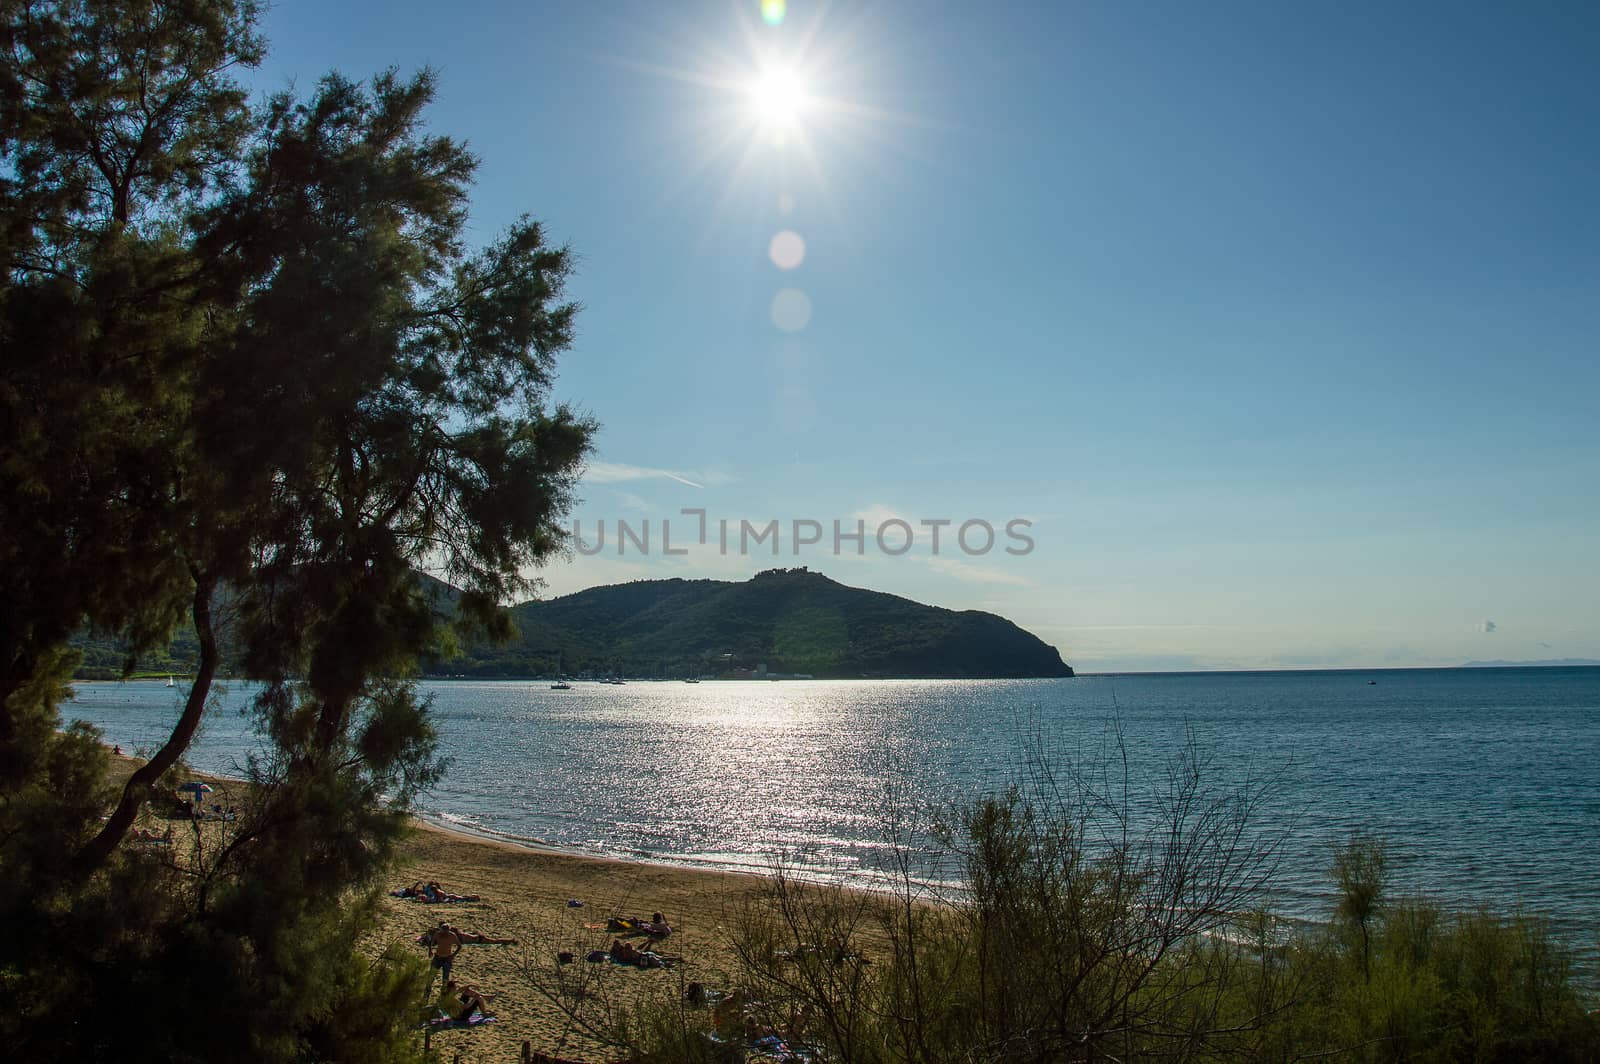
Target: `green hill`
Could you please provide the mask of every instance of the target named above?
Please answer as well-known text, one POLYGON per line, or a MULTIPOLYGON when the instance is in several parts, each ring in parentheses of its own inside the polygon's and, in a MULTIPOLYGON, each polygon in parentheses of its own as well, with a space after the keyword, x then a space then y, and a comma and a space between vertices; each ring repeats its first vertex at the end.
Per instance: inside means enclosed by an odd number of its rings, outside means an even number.
MULTIPOLYGON (((1056 650, 1003 618, 979 611, 956 611, 920 604, 894 595, 848 587, 806 569, 774 569, 741 583, 710 580, 648 580, 593 588, 551 600, 525 602, 510 609, 520 637, 507 644, 472 643, 454 658, 426 663, 428 676, 520 677, 593 674, 656 677, 718 676, 758 672, 836 678, 1000 678, 1072 676, 1056 650)), ((125 643, 83 632, 74 642, 83 655, 79 679, 115 679, 128 653, 125 643)), ((155 674, 193 672, 197 651, 192 632, 180 626, 170 648, 141 657, 137 671, 155 674)), ((442 614, 452 613, 456 589, 419 573, 422 589, 442 614)))
POLYGON ((1056 650, 1003 618, 978 611, 954 611, 920 604, 889 594, 848 587, 806 569, 776 569, 742 583, 708 580, 649 580, 594 588, 551 600, 528 602, 511 608, 522 638, 504 646, 476 645, 457 658, 432 664, 431 675, 522 676, 593 673, 667 677, 724 674, 763 667, 770 673, 839 677, 913 677, 992 678, 1072 676, 1056 650))

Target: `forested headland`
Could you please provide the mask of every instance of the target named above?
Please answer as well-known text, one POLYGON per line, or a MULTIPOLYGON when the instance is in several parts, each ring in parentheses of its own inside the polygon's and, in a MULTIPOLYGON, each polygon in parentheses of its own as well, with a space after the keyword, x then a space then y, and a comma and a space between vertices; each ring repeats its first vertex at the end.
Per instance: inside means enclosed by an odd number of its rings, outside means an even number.
MULTIPOLYGON (((742 582, 685 579, 647 580, 593 588, 547 600, 529 600, 507 609, 516 631, 510 640, 470 639, 422 661, 423 675, 439 677, 513 678, 616 675, 647 678, 802 676, 821 678, 1015 678, 1072 676, 1056 650, 1005 619, 986 612, 944 610, 885 593, 849 587, 805 569, 773 569, 742 582)), ((83 657, 77 674, 84 679, 116 679, 128 663, 129 646, 112 638, 81 634, 72 641, 83 657)), ((198 650, 191 634, 181 631, 170 646, 152 648, 137 660, 134 671, 145 675, 191 674, 198 650)), ((449 621, 460 592, 448 584, 419 574, 419 583, 443 621, 449 621)), ((224 637, 223 662, 232 657, 224 637)))

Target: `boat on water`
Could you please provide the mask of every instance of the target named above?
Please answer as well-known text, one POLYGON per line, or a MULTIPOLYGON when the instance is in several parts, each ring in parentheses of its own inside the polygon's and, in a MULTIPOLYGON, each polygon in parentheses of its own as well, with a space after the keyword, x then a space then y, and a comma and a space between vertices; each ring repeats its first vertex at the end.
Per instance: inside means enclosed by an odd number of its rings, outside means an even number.
POLYGON ((558 681, 558 682, 550 685, 550 690, 571 690, 572 688, 570 684, 564 681, 558 681))
POLYGON ((175 688, 175 682, 173 676, 169 673, 165 686, 168 688, 175 688))

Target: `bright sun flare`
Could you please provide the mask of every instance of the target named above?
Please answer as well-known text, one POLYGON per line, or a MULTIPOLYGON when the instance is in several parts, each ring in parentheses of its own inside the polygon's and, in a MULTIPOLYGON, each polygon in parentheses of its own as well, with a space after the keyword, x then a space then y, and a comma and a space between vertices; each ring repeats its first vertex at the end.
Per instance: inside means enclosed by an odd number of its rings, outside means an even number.
POLYGON ((808 100, 803 84, 794 71, 781 68, 772 68, 763 72, 751 86, 749 91, 752 106, 757 117, 764 125, 780 129, 793 127, 805 112, 808 100))

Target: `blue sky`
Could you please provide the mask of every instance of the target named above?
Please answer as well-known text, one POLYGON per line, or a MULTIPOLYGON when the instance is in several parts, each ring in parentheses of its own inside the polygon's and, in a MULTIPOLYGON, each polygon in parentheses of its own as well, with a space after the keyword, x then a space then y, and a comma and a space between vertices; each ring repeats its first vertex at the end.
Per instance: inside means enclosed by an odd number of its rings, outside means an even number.
POLYGON ((1600 657, 1600 124, 1600 9, 1588 4, 790 3, 780 25, 764 23, 757 3, 279 3, 264 20, 273 51, 255 86, 307 88, 330 67, 352 76, 432 65, 443 79, 434 128, 467 140, 482 159, 472 229, 484 241, 525 211, 578 253, 579 341, 563 360, 558 392, 604 422, 579 519, 585 539, 607 524, 606 550, 547 568, 548 594, 645 576, 743 577, 772 565, 806 564, 840 580, 954 608, 993 609, 1042 636, 1082 670, 1450 664, 1476 658, 1600 657), (924 520, 988 521, 1001 532, 991 552, 931 551, 924 520), (773 68, 788 71, 805 103, 796 117, 761 120, 750 86, 773 68), (781 554, 737 552, 739 521, 781 522, 781 554), (909 553, 886 557, 870 532, 897 517, 918 533, 909 553), (616 521, 651 522, 651 554, 616 556, 616 521), (710 543, 664 556, 659 525, 670 519, 675 549, 698 531, 683 507, 708 511, 710 543), (865 554, 832 554, 832 521, 868 527, 865 554), (819 520, 825 541, 795 557, 788 539, 794 519, 819 520), (776 233, 800 236, 804 261, 782 270, 768 255, 776 233), (1003 526, 1030 520, 1031 553, 1008 556, 1003 526), (729 555, 716 549, 717 520, 734 523, 729 555))

